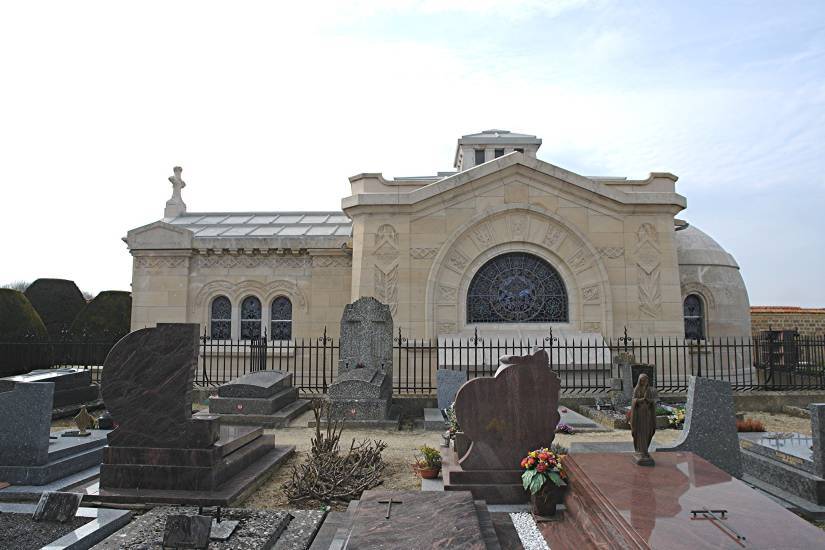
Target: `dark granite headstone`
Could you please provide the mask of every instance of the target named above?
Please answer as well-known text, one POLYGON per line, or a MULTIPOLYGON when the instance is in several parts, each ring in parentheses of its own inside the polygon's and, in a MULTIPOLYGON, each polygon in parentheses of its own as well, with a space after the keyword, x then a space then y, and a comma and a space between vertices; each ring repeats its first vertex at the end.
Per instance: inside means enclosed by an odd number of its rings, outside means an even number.
POLYGON ((359 365, 368 368, 379 368, 392 375, 392 357, 393 321, 391 312, 389 307, 372 297, 363 297, 350 304, 346 305, 341 320, 340 334, 339 371, 355 368, 359 365))
POLYGON ((698 455, 734 477, 741 478, 743 471, 731 384, 725 381, 691 376, 689 381, 685 423, 680 437, 672 446, 655 448, 657 452, 672 451, 689 451, 698 455))
POLYGON ((193 516, 178 514, 168 516, 166 520, 163 539, 163 546, 170 548, 184 548, 203 549, 208 548, 212 523, 212 516, 195 515, 193 516))
POLYGON ((35 521, 55 521, 63 523, 74 517, 80 505, 83 496, 81 493, 63 492, 43 492, 40 498, 32 518, 35 521))
POLYGON ((501 358, 501 367, 494 377, 475 378, 464 384, 456 395, 455 410, 458 422, 466 436, 472 441, 470 448, 466 455, 459 459, 463 469, 518 469, 521 460, 528 451, 541 447, 549 447, 553 440, 556 426, 560 419, 558 408, 560 385, 559 377, 549 368, 549 359, 546 351, 541 350, 530 356, 506 356, 501 358))
POLYGON ((443 410, 450 407, 455 400, 455 397, 459 389, 467 380, 467 373, 463 370, 437 369, 437 392, 438 408, 443 410))
POLYGON ((371 297, 365 297, 347 305, 342 316, 341 328, 339 370, 337 379, 330 387, 328 395, 331 403, 331 411, 334 416, 343 417, 351 421, 381 421, 388 417, 392 391, 392 342, 393 320, 388 306, 371 297))
POLYGON ((41 465, 46 463, 48 456, 52 403, 54 388, 54 382, 39 382, 35 383, 23 382, 0 381, 0 443, 0 465, 18 466, 25 465, 41 465))
POLYGON ((294 447, 274 446, 274 436, 264 435, 261 427, 222 426, 216 415, 192 416, 192 385, 199 349, 198 324, 161 324, 154 328, 146 328, 130 333, 113 347, 105 361, 102 380, 103 399, 117 426, 109 435, 101 468, 99 496, 102 500, 116 502, 169 502, 225 505, 232 502, 248 487, 292 454, 294 447))
MULTIPOLYGON (((531 355, 521 357, 507 356, 501 358, 501 365, 494 377, 472 379, 463 385, 456 396, 455 409, 458 422, 469 442, 469 449, 463 454, 449 453, 445 460, 443 472, 445 491, 470 490, 475 498, 495 504, 516 504, 526 502, 527 495, 521 484, 520 460, 530 451, 542 447, 549 447, 554 439, 556 426, 561 418, 558 409, 560 389, 559 377, 549 368, 549 358, 545 350, 541 350, 531 355)), ((453 450, 459 450, 459 443, 456 439, 453 450)))

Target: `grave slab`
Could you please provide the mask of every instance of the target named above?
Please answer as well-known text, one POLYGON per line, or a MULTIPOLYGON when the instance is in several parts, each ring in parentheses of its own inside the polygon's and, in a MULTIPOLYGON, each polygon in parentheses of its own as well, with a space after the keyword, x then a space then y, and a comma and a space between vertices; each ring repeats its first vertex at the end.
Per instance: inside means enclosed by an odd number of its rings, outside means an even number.
MULTIPOLYGON (((309 547, 311 539, 315 534, 324 517, 324 511, 283 511, 236 508, 222 508, 221 513, 222 521, 238 521, 239 524, 227 540, 210 540, 209 550, 256 550, 261 549, 290 550, 301 550, 309 547)), ((144 514, 116 533, 95 546, 95 550, 161 550, 166 519, 171 515, 196 515, 199 508, 159 506, 144 514)), ((207 509, 204 514, 215 515, 214 511, 207 509)))
POLYGON ((345 520, 351 519, 336 530, 335 535, 328 545, 319 545, 320 548, 346 548, 350 550, 368 549, 385 550, 402 548, 419 549, 443 548, 480 550, 499 547, 489 514, 483 504, 477 504, 468 492, 439 493, 435 492, 409 492, 370 490, 364 492, 360 501, 355 502, 354 509, 345 520), (481 515, 487 519, 482 527, 481 515))
POLYGON ((744 536, 744 548, 812 548, 825 547, 825 533, 699 456, 688 452, 653 452, 655 468, 639 468, 629 454, 591 453, 569 455, 566 464, 570 478, 570 492, 565 501, 567 509, 564 522, 540 523, 539 528, 551 548, 666 548, 670 550, 694 550, 743 547, 735 542, 734 532, 744 536), (725 510, 725 520, 711 522, 702 513, 695 520, 691 510, 725 510))
POLYGON ((88 369, 69 367, 47 369, 37 369, 28 373, 4 378, 0 380, 6 380, 14 382, 54 382, 54 393, 52 401, 52 418, 60 418, 72 414, 85 404, 89 409, 99 407, 101 404, 98 384, 92 383, 92 372, 88 369))

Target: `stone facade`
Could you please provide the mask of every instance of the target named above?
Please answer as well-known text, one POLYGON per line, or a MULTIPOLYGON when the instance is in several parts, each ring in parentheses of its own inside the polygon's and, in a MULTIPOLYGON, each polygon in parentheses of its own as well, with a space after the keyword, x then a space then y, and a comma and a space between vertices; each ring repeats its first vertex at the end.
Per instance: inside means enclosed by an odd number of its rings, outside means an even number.
POLYGON ((825 336, 825 307, 820 309, 782 306, 777 307, 767 306, 753 306, 751 310, 751 320, 752 330, 754 334, 771 329, 776 330, 798 330, 800 335, 821 337, 825 336))
POLYGON ((675 192, 676 175, 657 172, 642 180, 584 177, 535 158, 542 140, 532 136, 493 130, 461 137, 455 153, 455 170, 434 176, 388 180, 378 173, 351 176, 352 195, 342 200, 343 213, 178 213, 173 217, 130 231, 126 240, 133 258, 133 329, 169 321, 201 323, 208 331, 211 321, 210 305, 217 296, 226 296, 231 303, 231 338, 240 336, 241 304, 247 296, 256 296, 262 304, 261 326, 269 328, 269 305, 275 297, 286 296, 292 304, 292 337, 318 337, 325 328, 334 337, 345 304, 370 295, 390 307, 394 322, 406 338, 468 337, 475 330, 504 337, 544 336, 551 326, 556 334, 615 337, 625 329, 638 336, 684 336, 683 301, 689 293, 700 293, 706 304, 707 335, 746 335, 750 333, 747 293, 734 260, 711 239, 695 228, 675 232, 686 225, 674 217, 686 207, 686 198, 675 192), (526 253, 547 263, 557 272, 566 292, 566 321, 534 323, 468 323, 467 292, 475 274, 487 262, 506 253, 526 253))

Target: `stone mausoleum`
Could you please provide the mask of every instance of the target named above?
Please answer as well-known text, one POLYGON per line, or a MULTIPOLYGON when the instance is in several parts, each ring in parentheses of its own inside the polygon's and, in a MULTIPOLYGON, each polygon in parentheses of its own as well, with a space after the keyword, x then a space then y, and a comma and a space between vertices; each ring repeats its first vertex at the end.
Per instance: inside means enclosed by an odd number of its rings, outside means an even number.
POLYGON ((555 335, 574 337, 616 337, 626 328, 635 336, 717 337, 750 335, 749 299, 736 260, 709 236, 676 216, 687 206, 686 198, 676 191, 676 175, 656 171, 644 179, 582 176, 537 158, 541 138, 497 129, 460 137, 454 153, 454 171, 387 180, 379 173, 362 173, 350 177, 351 195, 343 198, 341 212, 189 212, 180 195, 184 185, 179 167, 170 179, 174 191, 161 220, 129 231, 125 240, 133 259, 132 330, 162 322, 199 322, 213 339, 253 338, 265 332, 271 340, 318 336, 326 328, 335 337, 345 304, 371 295, 390 307, 395 325, 408 338, 467 338, 475 332, 514 338, 544 336, 552 326, 555 335))

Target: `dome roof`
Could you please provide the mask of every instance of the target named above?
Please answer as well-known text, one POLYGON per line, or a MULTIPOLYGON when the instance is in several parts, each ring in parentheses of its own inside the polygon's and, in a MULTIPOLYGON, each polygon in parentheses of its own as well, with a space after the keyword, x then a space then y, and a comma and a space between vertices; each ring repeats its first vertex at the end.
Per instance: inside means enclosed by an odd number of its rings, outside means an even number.
POLYGON ((712 238, 694 225, 690 225, 684 229, 675 232, 675 240, 679 265, 713 265, 729 267, 740 269, 733 256, 729 253, 712 238))

